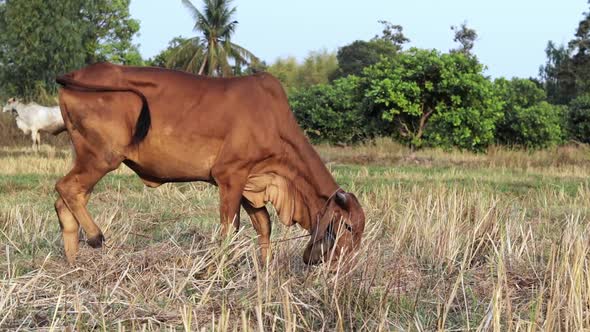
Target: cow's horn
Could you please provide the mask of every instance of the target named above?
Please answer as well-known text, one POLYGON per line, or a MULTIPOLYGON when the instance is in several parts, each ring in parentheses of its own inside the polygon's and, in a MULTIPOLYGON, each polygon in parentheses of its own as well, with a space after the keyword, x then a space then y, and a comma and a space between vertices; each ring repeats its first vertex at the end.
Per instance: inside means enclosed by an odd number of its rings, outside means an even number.
POLYGON ((336 203, 342 207, 346 207, 347 203, 347 197, 345 193, 343 192, 337 192, 335 198, 336 203))

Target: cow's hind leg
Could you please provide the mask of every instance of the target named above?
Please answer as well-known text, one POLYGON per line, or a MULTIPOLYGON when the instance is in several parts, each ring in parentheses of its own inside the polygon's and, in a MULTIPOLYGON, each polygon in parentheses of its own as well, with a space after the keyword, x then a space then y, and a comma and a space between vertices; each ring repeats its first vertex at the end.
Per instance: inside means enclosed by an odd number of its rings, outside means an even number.
POLYGON ((62 198, 60 196, 55 203, 55 209, 57 213, 63 238, 64 244, 64 249, 66 257, 69 263, 73 263, 74 262, 79 245, 79 225, 77 221, 65 204, 62 198))
POLYGON ((77 159, 72 170, 56 184, 56 189, 60 196, 56 203, 56 208, 62 229, 65 250, 68 261, 73 262, 77 251, 78 232, 78 224, 83 228, 88 238, 87 243, 94 248, 100 247, 104 239, 102 232, 92 219, 86 207, 91 192, 94 186, 103 176, 116 167, 105 167, 99 168, 95 166, 102 164, 93 160, 82 162, 77 159))
POLYGON ((38 152, 40 150, 41 142, 41 135, 39 131, 37 131, 36 134, 36 140, 37 148, 38 152))
POLYGON ((262 263, 267 264, 271 259, 271 249, 270 244, 271 226, 271 222, 269 214, 266 207, 256 208, 251 205, 244 197, 242 200, 242 205, 248 214, 256 231, 258 235, 258 240, 261 252, 262 263))

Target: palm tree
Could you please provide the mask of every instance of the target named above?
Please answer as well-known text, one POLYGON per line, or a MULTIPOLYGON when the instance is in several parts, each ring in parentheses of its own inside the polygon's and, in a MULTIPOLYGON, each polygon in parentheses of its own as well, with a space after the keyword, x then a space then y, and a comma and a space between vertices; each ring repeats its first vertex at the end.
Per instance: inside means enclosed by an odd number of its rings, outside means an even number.
POLYGON ((176 37, 169 42, 169 46, 167 50, 163 51, 161 56, 164 60, 163 65, 168 68, 182 70, 193 73, 198 73, 205 58, 205 47, 199 37, 188 38, 176 37))
MULTIPOLYGON (((202 34, 202 38, 198 36, 188 39, 180 50, 193 50, 195 53, 186 64, 186 70, 194 73, 196 68, 196 64, 200 63, 198 74, 208 73, 206 75, 231 76, 233 67, 229 64, 232 59, 235 67, 239 69, 242 65, 250 63, 258 63, 257 57, 246 49, 236 44, 231 42, 231 37, 235 31, 238 22, 232 19, 236 11, 236 7, 230 8, 232 0, 204 0, 204 10, 200 11, 194 6, 190 0, 182 0, 182 2, 191 13, 195 20, 194 30, 202 34)), ((186 55, 181 57, 186 59, 186 55)))

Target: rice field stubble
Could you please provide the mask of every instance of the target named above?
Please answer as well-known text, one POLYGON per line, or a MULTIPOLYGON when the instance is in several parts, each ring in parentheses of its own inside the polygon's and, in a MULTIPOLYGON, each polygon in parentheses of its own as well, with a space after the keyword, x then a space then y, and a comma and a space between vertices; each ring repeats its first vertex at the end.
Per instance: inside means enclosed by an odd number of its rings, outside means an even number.
POLYGON ((244 212, 241 231, 223 245, 215 242, 218 232, 218 189, 203 183, 169 184, 149 190, 125 167, 108 175, 97 185, 88 207, 107 239, 105 248, 92 249, 82 243, 77 265, 69 266, 64 259, 58 221, 53 209, 55 181, 70 169, 69 150, 56 150, 46 146, 38 155, 19 148, 0 149, 0 330, 61 330, 68 327, 79 330, 370 330, 515 330, 576 331, 590 328, 589 213, 590 194, 588 148, 568 147, 534 153, 494 149, 483 155, 428 150, 412 153, 388 141, 353 148, 317 147, 341 186, 357 195, 367 215, 366 233, 355 263, 349 270, 304 266, 301 257, 307 238, 282 241, 306 233, 301 229, 273 222, 274 256, 268 268, 260 266, 256 234, 244 212))

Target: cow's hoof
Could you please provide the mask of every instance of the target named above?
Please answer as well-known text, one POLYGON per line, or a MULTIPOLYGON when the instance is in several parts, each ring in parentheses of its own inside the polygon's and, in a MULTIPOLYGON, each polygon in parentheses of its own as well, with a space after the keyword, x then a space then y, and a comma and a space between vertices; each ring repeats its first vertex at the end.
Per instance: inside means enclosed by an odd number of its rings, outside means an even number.
POLYGON ((87 244, 91 246, 93 248, 99 248, 101 247, 104 240, 104 237, 102 233, 98 234, 98 235, 87 239, 87 244))

